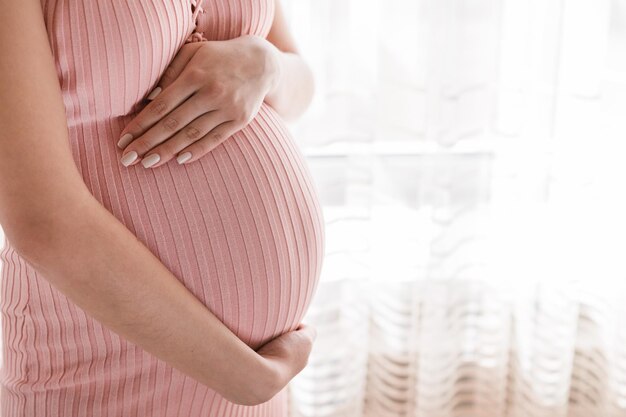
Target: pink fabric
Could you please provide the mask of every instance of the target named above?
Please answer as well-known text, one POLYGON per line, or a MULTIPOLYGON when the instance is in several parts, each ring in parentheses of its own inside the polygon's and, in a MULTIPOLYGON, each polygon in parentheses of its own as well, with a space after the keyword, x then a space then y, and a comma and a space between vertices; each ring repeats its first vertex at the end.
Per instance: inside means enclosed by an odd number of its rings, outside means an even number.
MULTIPOLYGON (((197 0, 169 0, 133 1, 41 0, 66 109, 71 149, 75 162, 92 194, 137 236, 201 301, 244 341, 254 347, 296 327, 304 317, 318 284, 324 248, 323 220, 314 183, 304 159, 278 114, 265 104, 255 120, 197 162, 180 166, 173 160, 158 168, 146 169, 139 164, 126 168, 119 161, 122 152, 115 146, 123 128, 145 104, 145 99, 182 45, 199 39, 220 40, 247 34, 267 35, 273 18, 275 0, 197 0)), ((255 407, 237 406, 99 324, 53 287, 6 243, 0 254, 3 265, 0 292, 2 318, 3 364, 0 375, 1 417, 85 416, 206 417, 215 416, 286 417, 288 402, 286 389, 267 403, 255 407)))

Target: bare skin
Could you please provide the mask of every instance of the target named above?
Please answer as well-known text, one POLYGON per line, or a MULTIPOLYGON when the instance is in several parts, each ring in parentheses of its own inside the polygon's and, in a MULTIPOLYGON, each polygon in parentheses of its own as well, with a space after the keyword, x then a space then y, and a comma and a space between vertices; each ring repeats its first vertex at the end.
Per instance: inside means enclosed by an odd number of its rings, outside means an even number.
MULTIPOLYGON (((13 247, 56 288, 103 325, 219 393, 232 402, 247 405, 260 404, 272 398, 306 365, 316 332, 313 327, 302 324, 296 330, 280 336, 255 351, 244 343, 222 323, 121 223, 92 196, 83 181, 71 156, 65 110, 39 0, 0 0, 0 179, 0 223, 13 247)), ((272 91, 278 107, 288 104, 286 80, 297 75, 283 76, 272 91)), ((296 67, 285 64, 281 71, 286 75, 296 67)))
POLYGON ((141 162, 145 168, 153 168, 164 164, 174 158, 180 163, 191 163, 205 155, 225 140, 244 127, 256 116, 263 101, 269 104, 285 119, 295 119, 309 106, 313 93, 313 77, 310 69, 298 52, 289 30, 280 4, 277 0, 275 18, 267 40, 256 36, 246 36, 224 41, 205 41, 185 44, 168 67, 158 85, 148 97, 152 99, 122 131, 117 145, 124 150, 120 161, 127 166, 141 162))

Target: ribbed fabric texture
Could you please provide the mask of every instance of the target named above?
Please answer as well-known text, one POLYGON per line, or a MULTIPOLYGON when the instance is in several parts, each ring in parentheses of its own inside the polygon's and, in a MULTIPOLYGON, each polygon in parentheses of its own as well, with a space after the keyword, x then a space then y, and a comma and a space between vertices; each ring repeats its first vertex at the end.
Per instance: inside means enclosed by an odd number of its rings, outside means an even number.
MULTIPOLYGON (((303 318, 317 287, 324 249, 324 227, 316 190, 304 158, 277 113, 264 103, 257 117, 246 127, 197 162, 179 166, 174 159, 157 168, 145 169, 140 163, 127 168, 120 164, 121 151, 115 146, 123 128, 145 106, 145 99, 182 45, 198 39, 223 40, 246 34, 267 35, 273 18, 274 0, 204 0, 200 5, 191 0, 155 0, 143 2, 131 0, 41 0, 66 108, 71 148, 75 162, 92 194, 137 236, 205 305, 245 342, 255 348, 282 333, 293 330, 303 318)), ((58 291, 16 252, 8 240, 0 253, 3 264, 0 290, 2 319, 3 365, 0 375, 0 412, 2 417, 78 416, 205 417, 215 416, 286 417, 288 400, 286 389, 265 404, 250 407, 232 404, 210 389, 97 323, 58 291)))

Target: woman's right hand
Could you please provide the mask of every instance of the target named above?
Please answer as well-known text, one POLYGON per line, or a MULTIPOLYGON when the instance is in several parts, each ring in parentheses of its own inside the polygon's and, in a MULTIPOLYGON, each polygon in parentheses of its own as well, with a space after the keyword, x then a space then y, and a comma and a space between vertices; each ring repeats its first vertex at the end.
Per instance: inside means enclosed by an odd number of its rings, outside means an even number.
POLYGON ((269 367, 276 376, 278 384, 276 394, 294 377, 303 370, 308 363, 308 359, 317 335, 316 329, 308 324, 300 323, 298 327, 294 330, 283 334, 271 340, 256 350, 259 355, 263 357, 269 367))

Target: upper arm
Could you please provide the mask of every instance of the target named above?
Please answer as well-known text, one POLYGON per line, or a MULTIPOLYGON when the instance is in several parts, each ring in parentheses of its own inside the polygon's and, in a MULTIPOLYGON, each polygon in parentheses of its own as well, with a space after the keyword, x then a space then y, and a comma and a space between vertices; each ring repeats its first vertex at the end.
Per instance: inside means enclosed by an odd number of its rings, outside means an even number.
POLYGON ((291 33, 281 4, 281 0, 273 0, 275 3, 275 11, 274 18, 269 34, 268 32, 267 40, 276 46, 280 51, 287 52, 298 53, 297 46, 295 41, 291 33))
POLYGON ((68 140, 67 122, 59 82, 39 0, 0 0, 0 223, 9 239, 37 230, 41 230, 42 222, 56 216, 67 216, 68 202, 81 199, 87 189, 72 158, 68 140))

